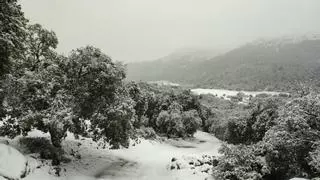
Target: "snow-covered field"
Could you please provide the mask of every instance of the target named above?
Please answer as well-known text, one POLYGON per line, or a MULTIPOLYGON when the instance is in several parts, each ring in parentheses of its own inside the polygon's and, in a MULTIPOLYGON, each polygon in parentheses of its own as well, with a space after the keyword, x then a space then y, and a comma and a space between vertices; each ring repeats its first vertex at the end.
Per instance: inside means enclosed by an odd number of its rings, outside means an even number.
MULTIPOLYGON (((133 142, 129 149, 112 150, 104 149, 98 144, 89 139, 83 138, 77 141, 70 133, 63 143, 63 147, 67 153, 74 151, 81 155, 81 158, 73 158, 71 162, 62 165, 61 177, 55 176, 53 168, 50 164, 50 160, 41 162, 41 160, 32 158, 32 155, 26 155, 27 159, 33 161, 29 175, 24 180, 59 180, 63 179, 68 180, 91 180, 96 179, 105 180, 109 179, 122 180, 133 180, 137 179, 142 180, 164 180, 162 179, 171 180, 202 180, 206 178, 211 179, 211 176, 205 173, 191 171, 190 169, 178 170, 169 170, 169 163, 173 157, 178 158, 185 156, 197 157, 203 155, 218 155, 218 150, 220 146, 220 141, 211 135, 200 131, 195 134, 195 138, 191 140, 174 140, 154 141, 141 139, 139 144, 133 142)), ((20 148, 16 145, 17 139, 9 142, 19 149, 20 148)), ((37 136, 41 132, 33 132, 28 136, 37 136)), ((46 138, 49 134, 40 134, 46 138)))
POLYGON ((199 88, 195 89, 192 89, 191 91, 196 94, 199 95, 204 94, 208 94, 217 95, 215 96, 220 97, 235 96, 240 92, 248 96, 250 96, 250 95, 254 97, 259 94, 277 95, 281 94, 279 93, 281 92, 264 91, 238 91, 234 90, 216 89, 204 89, 199 88))

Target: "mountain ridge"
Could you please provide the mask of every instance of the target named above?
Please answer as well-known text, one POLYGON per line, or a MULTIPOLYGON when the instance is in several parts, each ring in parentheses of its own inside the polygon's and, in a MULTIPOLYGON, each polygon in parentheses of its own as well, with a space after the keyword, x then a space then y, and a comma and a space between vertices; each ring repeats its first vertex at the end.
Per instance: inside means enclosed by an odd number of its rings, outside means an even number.
POLYGON ((187 55, 179 58, 174 58, 177 56, 168 56, 166 61, 150 61, 146 63, 136 63, 128 64, 128 80, 135 80, 149 81, 164 80, 171 81, 175 83, 191 84, 196 87, 219 88, 249 90, 289 90, 295 87, 295 83, 310 83, 317 84, 316 82, 320 69, 320 36, 308 36, 289 38, 289 37, 267 40, 259 40, 248 43, 225 53, 214 56, 210 58, 201 58, 197 56, 198 60, 188 60, 192 57, 187 55))

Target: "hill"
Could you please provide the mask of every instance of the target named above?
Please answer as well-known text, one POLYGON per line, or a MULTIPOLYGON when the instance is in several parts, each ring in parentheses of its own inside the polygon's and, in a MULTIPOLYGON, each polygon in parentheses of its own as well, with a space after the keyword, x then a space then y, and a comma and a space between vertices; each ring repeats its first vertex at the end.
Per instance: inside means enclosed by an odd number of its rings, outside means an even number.
POLYGON ((178 56, 174 54, 158 60, 147 62, 134 63, 128 64, 128 80, 134 80, 150 81, 165 80, 185 84, 191 84, 198 87, 234 89, 251 90, 288 90, 294 88, 296 84, 303 83, 309 83, 316 84, 320 69, 320 39, 314 36, 310 37, 290 38, 287 37, 269 40, 259 40, 249 43, 218 56, 207 57, 193 56, 189 54, 178 56))

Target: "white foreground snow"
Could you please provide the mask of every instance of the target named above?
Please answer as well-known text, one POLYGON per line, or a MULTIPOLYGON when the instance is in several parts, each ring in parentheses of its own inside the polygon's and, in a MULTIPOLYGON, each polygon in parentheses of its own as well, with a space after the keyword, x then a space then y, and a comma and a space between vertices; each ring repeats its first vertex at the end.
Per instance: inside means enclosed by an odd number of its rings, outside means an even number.
POLYGON ((13 179, 19 179, 26 171, 27 161, 25 157, 17 150, 7 145, 3 144, 0 143, 0 178, 1 176, 13 179))
POLYGON ((161 143, 152 141, 144 140, 136 146, 128 149, 117 150, 112 152, 114 155, 130 161, 130 162, 134 162, 137 164, 132 168, 126 168, 123 170, 128 172, 123 175, 122 176, 120 171, 119 176, 115 177, 105 176, 113 179, 119 179, 124 180, 128 179, 151 180, 149 179, 158 180, 164 180, 162 179, 171 180, 195 180, 200 179, 202 180, 207 177, 210 178, 211 176, 207 174, 199 172, 200 173, 195 174, 191 171, 187 169, 183 170, 169 170, 168 166, 172 158, 175 157, 179 158, 183 156, 190 156, 213 155, 219 155, 218 150, 220 146, 220 141, 211 135, 203 132, 197 132, 195 135, 195 140, 191 142, 187 141, 176 141, 172 140, 165 143, 161 143))
MULTIPOLYGON (((203 132, 196 132, 194 140, 166 140, 162 142, 142 139, 140 143, 133 145, 128 149, 112 150, 106 149, 102 149, 100 145, 90 139, 83 138, 79 140, 74 139, 73 135, 70 133, 63 143, 63 147, 67 154, 73 151, 81 155, 80 159, 70 156, 73 161, 61 165, 61 177, 55 176, 51 161, 29 158, 34 155, 28 155, 29 159, 33 159, 35 165, 31 168, 30 172, 24 180, 107 180, 111 179, 116 180, 189 180, 203 180, 207 177, 211 180, 211 175, 204 173, 195 173, 189 169, 179 170, 170 170, 169 165, 173 157, 180 158, 183 156, 193 156, 198 157, 202 155, 218 155, 218 150, 220 146, 220 141, 211 135, 203 132)), ((5 159, 11 162, 12 166, 2 171, 7 172, 12 172, 15 176, 13 177, 19 177, 20 173, 26 167, 21 165, 26 162, 24 157, 20 154, 13 157, 5 156, 5 159), (12 160, 18 157, 21 160, 12 160)), ((38 136, 46 137, 48 135, 37 132, 28 134, 33 137, 38 136)), ((12 140, 9 144, 16 143, 16 139, 14 143, 12 140)), ((18 152, 15 149, 9 152, 18 152)), ((1 163, 5 161, 0 160, 1 163)))

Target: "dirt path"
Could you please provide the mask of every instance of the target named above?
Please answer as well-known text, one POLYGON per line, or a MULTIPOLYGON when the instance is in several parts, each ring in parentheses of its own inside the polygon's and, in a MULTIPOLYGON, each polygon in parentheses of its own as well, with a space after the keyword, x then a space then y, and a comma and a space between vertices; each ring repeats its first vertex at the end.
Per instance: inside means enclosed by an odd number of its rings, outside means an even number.
POLYGON ((191 156, 204 155, 202 154, 211 155, 218 155, 218 148, 221 146, 220 141, 211 135, 203 132, 199 132, 195 135, 195 139, 191 141, 185 141, 181 140, 179 141, 171 140, 163 143, 148 141, 143 141, 136 146, 128 149, 116 150, 112 151, 112 155, 119 157, 119 161, 113 163, 98 174, 96 177, 102 179, 133 180, 133 179, 146 180, 160 180, 164 179, 169 180, 191 180, 204 179, 207 175, 198 175, 190 174, 190 172, 184 171, 170 171, 167 166, 169 163, 172 157, 191 156))

